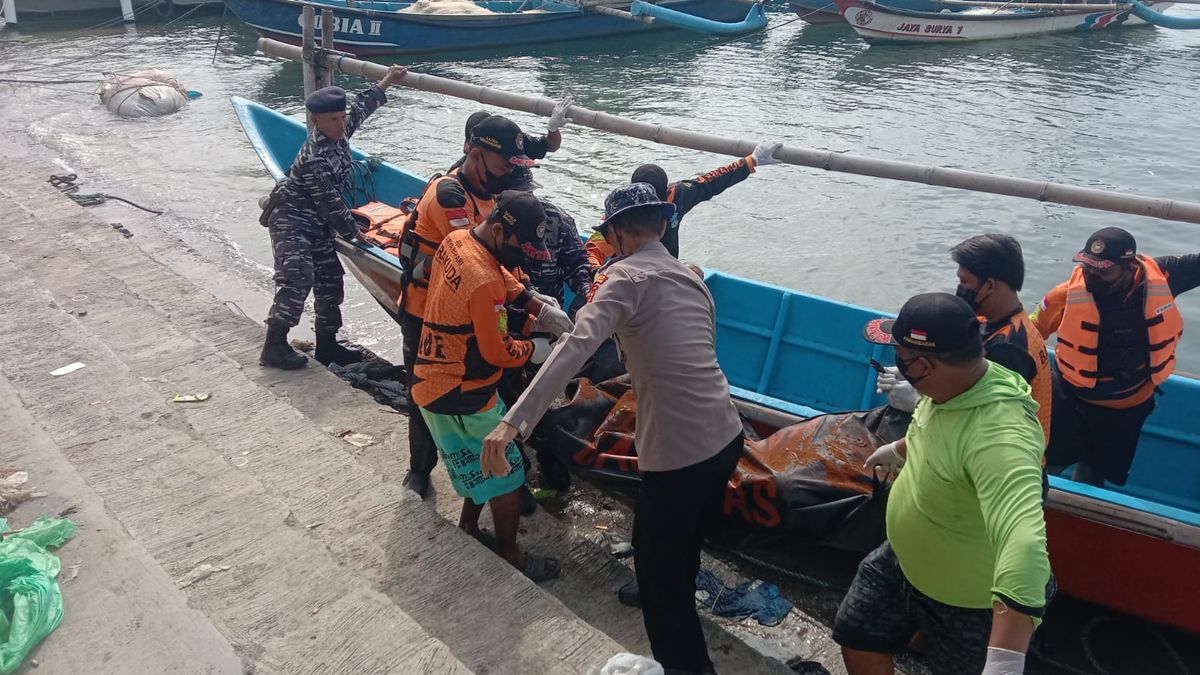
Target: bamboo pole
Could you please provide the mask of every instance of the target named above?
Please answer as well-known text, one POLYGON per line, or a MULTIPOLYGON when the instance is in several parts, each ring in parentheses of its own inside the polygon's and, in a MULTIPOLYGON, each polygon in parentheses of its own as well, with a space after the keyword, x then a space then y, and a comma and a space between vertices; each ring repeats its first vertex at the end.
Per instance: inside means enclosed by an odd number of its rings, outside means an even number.
POLYGON ((988 1, 984 2, 968 0, 932 0, 936 3, 951 6, 973 7, 983 9, 993 9, 997 10, 1017 8, 1047 10, 1058 10, 1083 12, 1104 11, 1125 11, 1132 8, 1130 3, 1101 4, 1063 3, 1039 2, 1004 2, 988 1))
MULTIPOLYGON (((304 95, 305 99, 316 90, 317 78, 313 61, 315 42, 315 11, 311 5, 305 5, 302 10, 302 47, 298 49, 302 66, 304 95)), ((312 119, 307 119, 307 129, 310 134, 313 129, 312 119)))
POLYGON ((132 0, 120 0, 120 7, 122 14, 123 22, 130 23, 135 21, 135 17, 132 6, 132 0))
MULTIPOLYGON (((774 156, 785 163, 845 173, 1018 197, 1092 209, 1200 224, 1200 203, 1141 196, 1043 181, 865 157, 825 150, 783 147, 774 156)), ((732 139, 632 120, 572 105, 567 113, 574 124, 669 145, 731 156, 748 156, 758 141, 732 139)), ((548 117, 556 103, 552 99, 524 95, 416 72, 410 70, 399 84, 412 88, 475 101, 484 104, 548 117)), ((341 56, 325 56, 325 66, 372 80, 380 80, 388 70, 382 65, 341 56)), ((303 57, 301 48, 261 37, 256 45, 262 53, 297 61, 303 57)))
MULTIPOLYGON (((321 43, 321 47, 326 50, 332 50, 334 45, 335 22, 332 9, 322 9, 321 14, 321 24, 322 28, 321 43)), ((322 88, 327 86, 331 86, 334 82, 334 68, 318 67, 318 87, 322 88)))

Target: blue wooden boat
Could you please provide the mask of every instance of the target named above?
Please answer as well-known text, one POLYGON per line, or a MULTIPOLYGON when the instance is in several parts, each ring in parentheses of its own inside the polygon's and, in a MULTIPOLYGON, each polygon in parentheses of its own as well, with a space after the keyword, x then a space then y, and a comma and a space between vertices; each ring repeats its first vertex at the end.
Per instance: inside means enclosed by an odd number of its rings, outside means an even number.
MULTIPOLYGON (((1172 375, 1145 429, 1127 486, 1105 490, 1053 476, 1046 514, 1052 564, 1063 593, 1200 635, 1200 587, 1193 575, 1200 566, 1200 424, 1195 411, 1200 410, 1200 380, 1172 375)), ((754 421, 777 428, 817 414, 873 408, 885 402, 875 391, 875 373, 868 360, 893 363, 892 348, 868 343, 861 338, 863 324, 881 312, 719 272, 706 271, 706 281, 716 301, 718 356, 740 410, 754 421)), ((282 178, 305 137, 305 125, 264 106, 236 97, 232 102, 251 144, 274 179, 282 178)), ((400 270, 397 259, 379 248, 337 240, 338 251, 347 267, 387 312, 396 318, 400 270)), ((349 195, 358 205, 372 199, 395 205, 422 190, 427 180, 385 162, 374 173, 374 193, 349 195)))
POLYGON ((653 17, 652 23, 587 11, 574 5, 545 0, 483 0, 475 4, 494 12, 489 14, 423 14, 402 12, 414 2, 376 2, 359 0, 351 6, 344 0, 225 0, 230 10, 264 36, 298 45, 302 36, 301 14, 304 6, 334 10, 334 48, 361 56, 426 53, 520 45, 533 45, 671 28, 683 28, 703 32, 746 32, 760 29, 767 24, 761 5, 751 5, 735 0, 665 0, 648 8, 638 2, 610 6, 653 17))

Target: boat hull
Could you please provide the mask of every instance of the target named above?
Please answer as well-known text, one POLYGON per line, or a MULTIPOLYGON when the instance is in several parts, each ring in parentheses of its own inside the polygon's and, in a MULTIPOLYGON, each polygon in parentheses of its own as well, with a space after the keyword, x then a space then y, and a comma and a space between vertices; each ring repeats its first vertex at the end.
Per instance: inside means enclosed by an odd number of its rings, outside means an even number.
POLYGON ((845 20, 832 0, 791 0, 788 7, 805 22, 816 24, 841 23, 845 20))
MULTIPOLYGON (((1175 375, 1163 387, 1165 393, 1145 427, 1128 485, 1110 490, 1084 485, 1052 475, 1046 513, 1050 559, 1062 593, 1200 635, 1200 587, 1193 578, 1200 564, 1200 439, 1194 412, 1200 408, 1200 381, 1175 375)), ((868 362, 873 358, 885 364, 893 362, 892 349, 861 340, 862 325, 881 312, 709 270, 705 279, 716 304, 718 358, 740 410, 766 427, 779 428, 802 418, 830 412, 867 409, 887 402, 875 390, 875 375, 868 362)), ((251 143, 274 179, 281 179, 305 137, 304 125, 256 103, 234 98, 234 107, 251 143)), ((373 246, 337 241, 342 262, 392 317, 397 317, 401 270, 398 260, 373 246)), ((421 192, 425 179, 385 163, 375 173, 376 199, 396 206, 404 198, 421 192)))
MULTIPOLYGON (((335 25, 334 48, 362 56, 389 54, 411 54, 538 44, 665 29, 634 21, 605 15, 583 13, 566 5, 543 3, 545 10, 477 15, 424 15, 354 8, 331 4, 307 3, 318 9, 334 9, 335 25)), ((296 0, 227 0, 228 7, 240 18, 264 36, 298 45, 302 39, 301 12, 306 3, 296 0)), ((672 0, 661 4, 672 9, 719 22, 740 22, 746 17, 747 5, 731 0, 672 0)), ((514 9, 522 3, 510 3, 514 9)))
MULTIPOLYGON (((924 12, 866 3, 856 0, 835 0, 844 18, 863 39, 870 43, 918 43, 975 41, 1067 32, 1082 32, 1148 24, 1127 11, 1074 12, 1046 11, 1008 12, 1002 13, 924 12)), ((1171 3, 1158 3, 1152 7, 1160 12, 1171 3)))

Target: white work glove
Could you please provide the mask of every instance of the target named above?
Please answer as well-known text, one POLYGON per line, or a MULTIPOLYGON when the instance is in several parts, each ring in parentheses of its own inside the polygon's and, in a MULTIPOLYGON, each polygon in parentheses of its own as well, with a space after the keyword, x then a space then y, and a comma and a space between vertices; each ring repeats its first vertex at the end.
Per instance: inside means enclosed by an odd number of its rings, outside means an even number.
POLYGON ((892 366, 886 368, 887 373, 882 373, 877 376, 877 383, 876 392, 887 395, 889 405, 898 410, 909 413, 914 411, 920 396, 913 386, 901 377, 897 368, 892 366))
POLYGON ((573 96, 567 95, 556 104, 553 109, 548 122, 548 132, 553 133, 560 130, 573 120, 567 116, 568 108, 574 104, 573 96))
POLYGON ((1025 654, 997 647, 988 647, 986 661, 981 675, 1024 675, 1025 654))
POLYGON ((774 153, 783 146, 781 142, 769 141, 764 140, 756 146, 751 155, 756 167, 779 164, 782 161, 774 157, 774 153))
POLYGON ((561 309, 561 305, 557 299, 547 295, 543 294, 532 289, 529 289, 530 294, 535 297, 544 304, 549 304, 561 309))
POLYGON ((530 357, 529 362, 535 365, 539 365, 545 362, 552 351, 551 343, 549 339, 544 337, 535 337, 531 339, 533 346, 533 352, 530 357))
POLYGON ((900 470, 904 465, 906 460, 900 455, 896 449, 897 441, 893 441, 878 448, 867 460, 864 464, 864 468, 872 471, 877 467, 882 467, 886 473, 893 474, 898 474, 900 470))
POLYGON ((573 330, 574 324, 565 312, 557 306, 544 303, 532 326, 532 331, 548 333, 557 338, 566 332, 573 330))

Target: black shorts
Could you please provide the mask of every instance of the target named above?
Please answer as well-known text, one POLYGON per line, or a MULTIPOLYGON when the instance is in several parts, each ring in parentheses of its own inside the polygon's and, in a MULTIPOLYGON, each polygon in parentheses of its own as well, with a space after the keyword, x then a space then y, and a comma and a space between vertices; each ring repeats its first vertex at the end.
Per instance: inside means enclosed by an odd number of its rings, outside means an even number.
POLYGON ((838 609, 833 632, 833 639, 843 647, 861 651, 895 654, 905 651, 916 632, 921 630, 928 639, 929 647, 925 660, 934 675, 963 675, 980 673, 985 663, 994 610, 961 608, 940 603, 919 592, 907 581, 889 542, 885 542, 862 560, 850 589, 838 609))
POLYGON ((1107 481, 1119 486, 1126 483, 1144 423, 1155 407, 1154 397, 1132 408, 1116 409, 1097 406, 1082 400, 1055 376, 1053 380, 1052 424, 1050 441, 1046 454, 1048 467, 1060 468, 1084 461, 1107 481))

